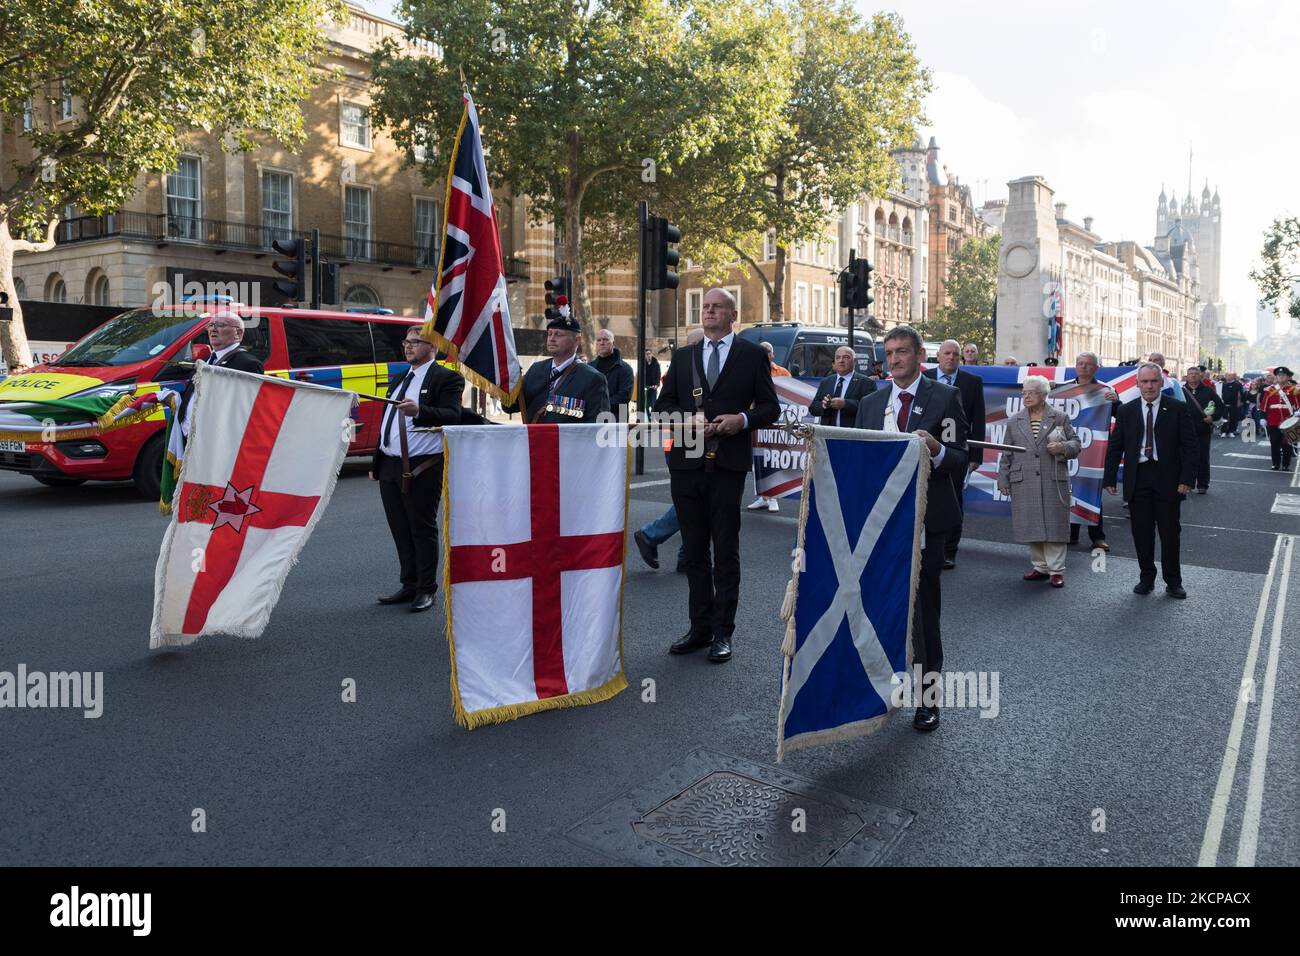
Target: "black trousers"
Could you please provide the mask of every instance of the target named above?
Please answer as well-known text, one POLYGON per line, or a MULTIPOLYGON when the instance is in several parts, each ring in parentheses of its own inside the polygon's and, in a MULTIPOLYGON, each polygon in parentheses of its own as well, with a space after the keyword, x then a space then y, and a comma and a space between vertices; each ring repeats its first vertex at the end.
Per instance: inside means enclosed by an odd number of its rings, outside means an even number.
POLYGON ((1281 429, 1277 426, 1269 425, 1267 429, 1270 442, 1272 463, 1274 467, 1280 467, 1284 470, 1289 470, 1292 464, 1293 452, 1291 445, 1286 439, 1281 429))
POLYGON ((1241 407, 1229 407, 1225 418, 1221 426, 1222 434, 1235 436, 1243 416, 1241 407))
POLYGON ((942 564, 945 552, 947 534, 927 530, 921 556, 921 569, 917 587, 913 637, 913 663, 921 665, 923 678, 926 673, 943 671, 943 653, 941 637, 941 586, 942 564))
POLYGON ((945 535, 945 558, 955 559, 962 533, 962 522, 961 518, 964 514, 964 480, 967 472, 949 475, 957 499, 959 518, 957 525, 945 535))
POLYGON ((675 470, 670 473, 672 499, 680 523, 689 593, 689 613, 692 634, 730 637, 734 631, 740 579, 739 535, 741 514, 740 505, 748 472, 717 470, 710 472, 700 470, 675 470))
POLYGON ((1155 536, 1158 528, 1161 547, 1161 570, 1166 586, 1182 586, 1179 551, 1180 547, 1180 512, 1181 502, 1176 492, 1172 496, 1162 493, 1157 486, 1157 464, 1149 462, 1137 465, 1136 487, 1130 501, 1130 522, 1140 570, 1140 581, 1154 585, 1156 576, 1155 553, 1155 536))
POLYGON ((437 572, 439 553, 437 514, 442 488, 442 455, 410 457, 411 469, 434 458, 434 464, 412 480, 410 492, 404 495, 401 491, 401 459, 387 456, 381 459, 377 476, 384 510, 399 558, 401 584, 423 593, 434 593, 437 589, 437 572))
POLYGON ((1208 488, 1210 479, 1210 454, 1212 439, 1212 429, 1202 430, 1198 428, 1196 434, 1198 448, 1196 461, 1195 478, 1194 484, 1199 488, 1208 488))

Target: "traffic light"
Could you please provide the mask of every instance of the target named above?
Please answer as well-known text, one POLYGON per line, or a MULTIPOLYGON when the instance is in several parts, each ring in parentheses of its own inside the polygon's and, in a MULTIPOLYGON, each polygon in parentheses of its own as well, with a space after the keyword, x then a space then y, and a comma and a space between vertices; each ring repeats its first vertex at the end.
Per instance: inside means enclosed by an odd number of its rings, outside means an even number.
POLYGON ((570 284, 568 278, 562 276, 549 279, 543 284, 546 291, 545 301, 547 306, 545 316, 548 321, 572 314, 569 306, 570 298, 570 284))
POLYGON ((321 267, 321 277, 320 300, 323 305, 337 305, 339 300, 339 277, 338 264, 322 260, 321 267))
POLYGON ((644 279, 644 287, 648 290, 677 289, 679 282, 679 277, 675 270, 680 260, 679 252, 669 246, 681 242, 681 231, 662 217, 649 217, 646 222, 646 240, 645 247, 647 251, 646 272, 644 279))
POLYGON ((848 267, 840 276, 841 292, 841 306, 851 309, 867 309, 874 300, 870 290, 870 273, 875 270, 868 260, 861 258, 852 258, 848 267))
POLYGON ((305 286, 306 270, 306 242, 301 239, 273 240, 272 247, 275 252, 290 258, 286 260, 277 260, 272 263, 272 267, 275 272, 286 277, 289 281, 275 280, 273 284, 275 290, 291 300, 301 302, 306 300, 305 286))

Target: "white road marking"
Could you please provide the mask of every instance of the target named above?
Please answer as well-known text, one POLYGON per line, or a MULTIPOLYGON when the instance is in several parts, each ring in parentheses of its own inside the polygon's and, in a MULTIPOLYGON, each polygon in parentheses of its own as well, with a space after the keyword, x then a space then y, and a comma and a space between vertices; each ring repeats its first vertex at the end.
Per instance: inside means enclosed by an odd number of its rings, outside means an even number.
POLYGON ((1300 495, 1281 493, 1277 493, 1270 512, 1275 514, 1300 515, 1300 495))
POLYGON ((1265 455, 1234 453, 1226 453, 1224 457, 1260 460, 1271 460, 1269 455, 1265 455))
POLYGON ((1237 867, 1255 865, 1264 790, 1278 662, 1280 653, 1281 637, 1292 558, 1296 536, 1288 535, 1286 541, 1286 554, 1273 621, 1269 652, 1252 755, 1246 803, 1236 861, 1237 867))
POLYGON ((1242 692, 1248 681, 1253 681, 1264 622, 1266 618, 1272 586, 1284 536, 1276 535, 1272 556, 1265 579, 1250 640, 1242 679, 1238 689, 1238 697, 1215 791, 1206 825, 1197 866, 1207 867, 1216 866, 1220 842, 1229 803, 1249 700, 1248 695, 1242 692))
POLYGON ((643 488, 670 484, 671 479, 662 479, 633 483, 628 486, 632 490, 643 488))
POLYGON ((1219 464, 1215 464, 1211 468, 1216 469, 1243 470, 1250 471, 1254 471, 1264 473, 1268 473, 1272 471, 1272 469, 1267 469, 1244 466, 1232 466, 1219 464))

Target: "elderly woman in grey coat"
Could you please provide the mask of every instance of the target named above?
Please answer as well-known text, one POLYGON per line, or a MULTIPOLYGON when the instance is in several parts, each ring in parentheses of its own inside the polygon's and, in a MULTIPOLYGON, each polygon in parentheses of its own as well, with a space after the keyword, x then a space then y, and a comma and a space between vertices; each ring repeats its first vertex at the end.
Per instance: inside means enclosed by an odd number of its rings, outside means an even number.
POLYGON ((1025 452, 1002 452, 997 480, 999 491, 1011 499, 1014 541, 1028 544, 1033 568, 1022 576, 1029 581, 1050 580, 1052 587, 1063 588, 1068 537, 1071 494, 1067 461, 1080 454, 1080 442, 1067 416, 1047 403, 1046 398, 1051 385, 1043 376, 1029 376, 1023 384, 1023 408, 1008 419, 1004 443, 1027 448, 1025 452))

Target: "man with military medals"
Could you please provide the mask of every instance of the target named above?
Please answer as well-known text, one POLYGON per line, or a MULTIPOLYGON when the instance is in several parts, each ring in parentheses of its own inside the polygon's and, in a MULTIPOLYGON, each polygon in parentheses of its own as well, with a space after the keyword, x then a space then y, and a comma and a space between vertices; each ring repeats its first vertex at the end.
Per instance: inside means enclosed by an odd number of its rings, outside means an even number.
POLYGON ((525 412, 525 422, 531 424, 564 424, 596 421, 598 415, 610 409, 606 377, 590 366, 577 360, 576 349, 581 327, 572 315, 560 315, 547 322, 546 350, 551 359, 535 362, 525 373, 522 384, 522 400, 504 408, 508 412, 520 411, 521 402, 525 412))

